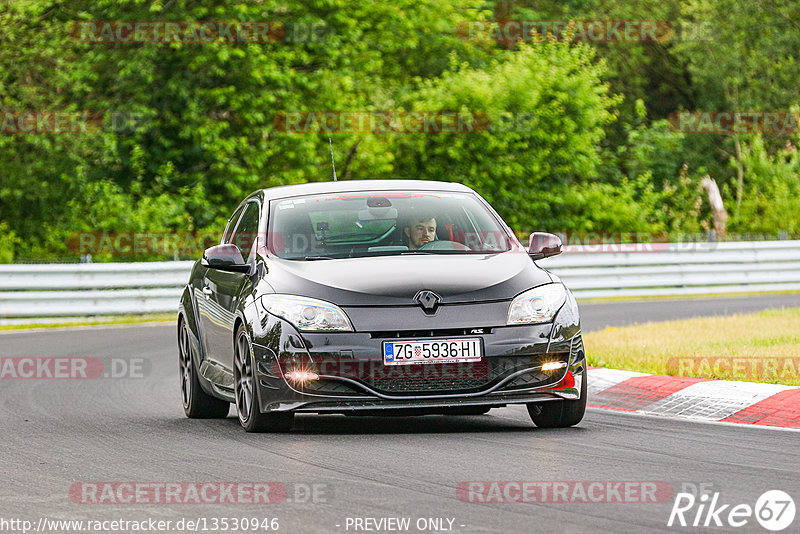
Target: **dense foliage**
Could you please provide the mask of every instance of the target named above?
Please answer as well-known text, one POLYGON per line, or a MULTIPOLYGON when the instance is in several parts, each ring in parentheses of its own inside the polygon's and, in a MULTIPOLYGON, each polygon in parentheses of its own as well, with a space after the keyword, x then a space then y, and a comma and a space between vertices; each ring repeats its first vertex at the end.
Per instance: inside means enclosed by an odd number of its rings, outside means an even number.
POLYGON ((76 257, 74 239, 83 232, 145 233, 218 232, 241 197, 260 187, 331 179, 328 137, 332 137, 340 177, 348 180, 402 177, 466 182, 488 198, 516 230, 647 232, 670 239, 714 228, 701 180, 708 173, 720 186, 729 217, 728 232, 755 237, 800 236, 800 167, 796 132, 722 134, 677 132, 669 117, 679 110, 788 111, 799 103, 800 4, 789 1, 692 0, 497 2, 478 0, 375 0, 361 3, 342 0, 70 0, 18 0, 0 6, 0 261, 76 257), (95 21, 269 21, 273 30, 268 41, 93 42, 79 28, 95 21), (326 110, 476 114, 484 127, 474 132, 415 133, 362 129, 328 132, 318 124, 303 132, 285 131, 279 117, 288 112, 320 113, 326 110), (496 20, 562 21, 617 20, 656 21, 673 32, 655 41, 583 41, 567 38, 532 38, 526 42, 469 33, 470 23, 496 20), (12 119, 23 111, 93 113, 101 118, 80 131, 22 133, 12 119))

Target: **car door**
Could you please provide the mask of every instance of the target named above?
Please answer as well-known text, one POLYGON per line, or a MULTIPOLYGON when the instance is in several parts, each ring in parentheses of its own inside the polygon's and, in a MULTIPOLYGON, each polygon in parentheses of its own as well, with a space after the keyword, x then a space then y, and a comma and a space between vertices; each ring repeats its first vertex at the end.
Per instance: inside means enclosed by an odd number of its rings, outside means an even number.
MULTIPOLYGON (((210 288, 206 289, 206 276, 210 268, 202 264, 198 263, 193 273, 193 276, 190 284, 196 307, 199 326, 199 333, 203 350, 203 358, 207 360, 211 359, 211 352, 210 348, 212 340, 215 339, 213 329, 210 335, 208 330, 209 326, 213 326, 210 316, 216 307, 212 308, 211 293, 210 288)), ((220 243, 230 243, 230 237, 240 218, 245 205, 241 204, 229 219, 222 236, 220 243)))
MULTIPOLYGON (((245 273, 229 272, 208 267, 202 281, 202 303, 205 313, 201 313, 201 323, 203 328, 208 359, 232 372, 233 359, 235 311, 240 297, 251 283, 249 275, 245 273)), ((239 248, 243 258, 248 259, 254 244, 258 229, 261 207, 258 201, 254 200, 247 203, 234 229, 225 236, 223 242, 235 244, 239 248)))

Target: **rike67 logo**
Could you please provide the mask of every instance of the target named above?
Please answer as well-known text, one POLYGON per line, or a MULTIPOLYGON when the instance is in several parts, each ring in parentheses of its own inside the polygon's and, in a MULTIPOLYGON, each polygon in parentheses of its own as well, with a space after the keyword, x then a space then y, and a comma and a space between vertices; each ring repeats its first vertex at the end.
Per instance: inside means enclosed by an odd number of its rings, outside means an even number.
POLYGON ((764 529, 771 531, 782 531, 793 523, 796 511, 795 504, 791 496, 780 490, 769 490, 762 494, 756 501, 754 506, 744 503, 734 505, 721 501, 719 492, 703 493, 698 497, 691 493, 677 493, 667 526, 696 527, 741 527, 752 524, 753 517, 764 529))

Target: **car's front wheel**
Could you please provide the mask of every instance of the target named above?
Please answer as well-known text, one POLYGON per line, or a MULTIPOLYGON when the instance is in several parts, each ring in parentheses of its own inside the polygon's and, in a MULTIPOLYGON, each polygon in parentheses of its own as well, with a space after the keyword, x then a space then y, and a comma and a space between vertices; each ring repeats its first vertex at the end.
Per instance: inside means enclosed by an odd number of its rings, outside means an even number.
POLYGON ((531 403, 527 404, 527 409, 532 420, 537 427, 546 428, 560 428, 573 426, 579 423, 584 416, 587 402, 587 375, 585 371, 581 378, 580 398, 575 400, 569 400, 553 401, 542 403, 531 403))
POLYGON ((186 416, 190 418, 225 418, 230 410, 230 403, 213 397, 205 392, 200 385, 194 360, 194 349, 191 342, 189 330, 185 320, 181 319, 179 326, 179 337, 178 341, 179 355, 179 364, 183 405, 186 416))
POLYGON ((259 408, 258 396, 250 340, 244 327, 239 327, 236 337, 234 360, 234 390, 239 420, 243 428, 248 432, 277 432, 291 430, 294 413, 262 413, 259 408))

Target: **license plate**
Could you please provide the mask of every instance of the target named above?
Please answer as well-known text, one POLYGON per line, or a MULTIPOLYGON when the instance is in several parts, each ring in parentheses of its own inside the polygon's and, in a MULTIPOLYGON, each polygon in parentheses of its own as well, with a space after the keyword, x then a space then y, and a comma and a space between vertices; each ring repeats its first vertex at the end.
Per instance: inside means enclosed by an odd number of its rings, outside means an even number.
POLYGON ((406 341, 384 342, 383 347, 384 361, 385 365, 397 365, 443 363, 466 362, 480 361, 482 357, 482 348, 480 338, 470 338, 468 339, 451 339, 416 341, 406 341))

